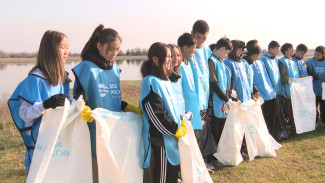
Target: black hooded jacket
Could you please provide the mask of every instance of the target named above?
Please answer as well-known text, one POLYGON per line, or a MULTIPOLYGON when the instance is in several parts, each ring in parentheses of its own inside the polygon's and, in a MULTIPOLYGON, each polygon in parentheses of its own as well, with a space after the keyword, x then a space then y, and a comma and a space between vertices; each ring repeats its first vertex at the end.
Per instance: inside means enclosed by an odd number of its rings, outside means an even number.
MULTIPOLYGON (((174 135, 178 128, 178 124, 174 121, 172 117, 168 115, 164 107, 162 99, 155 91, 151 88, 147 96, 143 99, 141 104, 142 106, 143 112, 147 114, 149 123, 150 125, 149 129, 151 146, 156 147, 163 146, 164 144, 163 135, 174 135)), ((168 80, 168 78, 164 77, 160 68, 159 68, 151 61, 145 61, 141 67, 141 72, 144 77, 150 75, 152 75, 163 80, 168 80)))
MULTIPOLYGON (((109 70, 113 68, 113 66, 114 62, 108 61, 106 60, 96 52, 89 52, 83 59, 82 61, 90 61, 94 63, 100 68, 104 70, 109 70)), ((76 88, 75 97, 73 98, 77 99, 81 94, 84 96, 84 100, 86 101, 86 105, 87 103, 88 95, 87 95, 82 86, 80 81, 79 81, 76 76, 76 80, 75 82, 77 83, 76 88)), ((124 110, 128 104, 127 102, 123 101, 121 101, 121 111, 125 111, 124 110)))

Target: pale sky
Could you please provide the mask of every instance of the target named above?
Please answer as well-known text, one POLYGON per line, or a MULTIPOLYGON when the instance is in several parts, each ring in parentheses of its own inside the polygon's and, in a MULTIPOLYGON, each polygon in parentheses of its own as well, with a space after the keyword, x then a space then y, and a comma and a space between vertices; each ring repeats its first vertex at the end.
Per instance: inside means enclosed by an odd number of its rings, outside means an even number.
POLYGON ((325 45, 325 1, 321 0, 208 0, 140 0, 134 1, 128 0, 5 0, 0 0, 0 18, 0 50, 8 52, 37 52, 42 35, 48 29, 64 32, 70 38, 70 52, 80 52, 97 25, 101 23, 118 31, 123 40, 121 47, 124 51, 131 48, 148 48, 154 42, 176 43, 179 36, 185 32, 190 32, 195 21, 201 19, 206 20, 210 27, 210 32, 206 44, 214 43, 221 37, 225 36, 231 39, 239 39, 246 42, 252 39, 258 39, 262 48, 267 48, 268 43, 272 40, 277 40, 281 45, 287 42, 292 43, 295 47, 302 42, 312 49, 320 45, 325 45))

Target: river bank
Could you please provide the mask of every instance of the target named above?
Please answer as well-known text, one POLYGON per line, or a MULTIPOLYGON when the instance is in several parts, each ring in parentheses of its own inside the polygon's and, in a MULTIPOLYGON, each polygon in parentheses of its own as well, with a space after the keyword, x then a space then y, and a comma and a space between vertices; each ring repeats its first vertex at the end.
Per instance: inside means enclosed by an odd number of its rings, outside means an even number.
MULTIPOLYGON (((36 57, 32 57, 34 58, 0 58, 0 64, 14 64, 27 63, 31 63, 36 62, 36 57)), ((145 55, 141 55, 139 56, 117 56, 115 60, 119 61, 126 60, 142 60, 147 59, 147 56, 145 55)), ((72 56, 74 57, 68 57, 66 62, 72 62, 81 61, 81 58, 77 56, 72 56)))

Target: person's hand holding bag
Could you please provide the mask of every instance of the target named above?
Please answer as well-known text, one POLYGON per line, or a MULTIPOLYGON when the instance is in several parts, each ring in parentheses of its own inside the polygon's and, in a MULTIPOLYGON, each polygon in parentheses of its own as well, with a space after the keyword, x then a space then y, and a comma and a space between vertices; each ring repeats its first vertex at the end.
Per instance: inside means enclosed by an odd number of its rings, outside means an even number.
POLYGON ((65 99, 69 97, 68 95, 64 94, 58 94, 51 96, 51 97, 43 102, 43 107, 46 109, 52 108, 55 109, 55 108, 60 106, 64 106, 65 99))

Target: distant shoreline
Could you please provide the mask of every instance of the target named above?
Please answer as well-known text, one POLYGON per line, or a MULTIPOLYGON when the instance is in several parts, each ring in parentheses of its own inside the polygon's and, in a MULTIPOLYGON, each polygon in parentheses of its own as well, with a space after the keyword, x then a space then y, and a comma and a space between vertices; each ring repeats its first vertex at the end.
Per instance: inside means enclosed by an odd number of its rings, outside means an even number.
MULTIPOLYGON (((32 57, 34 58, 0 58, 0 64, 7 64, 24 63, 31 63, 36 62, 36 57, 32 57)), ((145 55, 141 55, 139 56, 117 56, 115 60, 137 60, 135 59, 143 60, 147 59, 147 56, 145 55)), ((68 58, 66 62, 76 62, 81 61, 81 58, 77 56, 73 57, 68 57, 68 58)))

